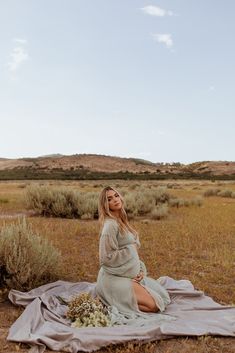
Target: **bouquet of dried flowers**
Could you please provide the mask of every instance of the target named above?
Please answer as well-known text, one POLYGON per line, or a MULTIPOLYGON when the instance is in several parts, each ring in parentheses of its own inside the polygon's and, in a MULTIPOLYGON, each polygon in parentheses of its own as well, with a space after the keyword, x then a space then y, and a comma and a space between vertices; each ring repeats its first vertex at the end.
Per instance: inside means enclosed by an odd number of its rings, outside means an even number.
POLYGON ((71 326, 80 328, 83 327, 103 327, 111 325, 110 314, 108 310, 102 303, 98 298, 93 298, 88 292, 83 292, 73 298, 68 304, 68 310, 65 316, 72 321, 71 326))

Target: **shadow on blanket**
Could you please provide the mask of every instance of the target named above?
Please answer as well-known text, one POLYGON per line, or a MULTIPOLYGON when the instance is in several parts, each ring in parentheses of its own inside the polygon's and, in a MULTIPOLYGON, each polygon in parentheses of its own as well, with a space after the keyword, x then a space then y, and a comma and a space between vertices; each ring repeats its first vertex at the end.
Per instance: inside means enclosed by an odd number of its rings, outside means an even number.
POLYGON ((73 328, 65 316, 67 306, 62 304, 56 296, 60 296, 68 300, 73 296, 85 291, 95 296, 95 283, 83 282, 74 283, 63 281, 59 281, 41 286, 28 292, 10 291, 9 298, 13 304, 25 306, 25 310, 11 327, 7 339, 11 341, 23 342, 32 346, 32 353, 42 353, 46 348, 74 353, 78 351, 92 352, 106 345, 132 341, 148 341, 179 336, 219 335, 224 336, 235 336, 235 307, 220 305, 201 291, 195 290, 191 282, 187 280, 175 280, 167 276, 158 279, 163 287, 167 289, 171 298, 171 302, 163 313, 147 313, 141 317, 134 312, 132 316, 117 312, 116 308, 112 306, 113 327, 103 327, 73 328))

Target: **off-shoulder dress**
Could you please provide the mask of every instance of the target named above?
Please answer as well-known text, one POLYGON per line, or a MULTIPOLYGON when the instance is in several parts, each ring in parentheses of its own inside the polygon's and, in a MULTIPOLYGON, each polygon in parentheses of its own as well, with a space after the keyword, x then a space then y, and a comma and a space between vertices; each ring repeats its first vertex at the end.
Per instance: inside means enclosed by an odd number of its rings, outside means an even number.
POLYGON ((121 234, 117 221, 108 217, 105 221, 100 237, 99 246, 99 252, 100 268, 97 279, 96 288, 96 293, 104 304, 108 306, 115 306, 119 312, 124 314, 143 313, 139 309, 132 283, 132 279, 142 270, 144 274, 144 278, 139 282, 151 295, 154 299, 159 310, 163 312, 171 300, 167 290, 156 280, 147 276, 147 271, 144 262, 140 260, 135 244, 140 248, 140 242, 138 236, 136 239, 135 235, 128 231, 124 234, 121 234))

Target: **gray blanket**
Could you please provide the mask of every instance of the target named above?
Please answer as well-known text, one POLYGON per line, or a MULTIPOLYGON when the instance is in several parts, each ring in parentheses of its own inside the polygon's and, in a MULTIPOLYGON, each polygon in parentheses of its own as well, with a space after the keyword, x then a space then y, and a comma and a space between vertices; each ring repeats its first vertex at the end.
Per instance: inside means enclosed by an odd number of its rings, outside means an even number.
POLYGON ((112 307, 114 323, 116 315, 120 323, 111 327, 83 328, 72 328, 65 316, 67 308, 56 296, 60 296, 68 300, 74 295, 86 291, 94 295, 96 283, 82 282, 75 283, 59 281, 36 288, 27 293, 11 290, 8 296, 12 303, 26 307, 22 314, 11 327, 7 339, 11 341, 27 343, 32 346, 31 353, 42 353, 47 347, 53 350, 58 350, 74 353, 80 351, 89 352, 94 351, 104 346, 130 341, 141 341, 145 342, 159 339, 170 338, 177 336, 191 336, 208 335, 235 336, 235 307, 220 305, 201 291, 195 290, 191 282, 187 280, 176 280, 166 276, 159 278, 160 283, 170 294, 171 302, 163 313, 154 313, 147 315, 148 325, 142 325, 142 321, 138 322, 138 318, 124 318, 120 319, 120 315, 112 307), (157 319, 160 314, 161 320, 157 319))

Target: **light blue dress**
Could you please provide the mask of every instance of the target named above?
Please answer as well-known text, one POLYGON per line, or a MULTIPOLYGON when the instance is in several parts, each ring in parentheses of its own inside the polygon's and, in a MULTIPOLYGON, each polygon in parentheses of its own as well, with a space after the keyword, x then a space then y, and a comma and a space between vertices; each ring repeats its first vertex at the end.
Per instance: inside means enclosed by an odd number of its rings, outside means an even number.
POLYGON ((140 260, 135 244, 140 247, 139 237, 136 238, 129 230, 123 235, 120 233, 119 226, 116 220, 108 218, 105 221, 100 237, 99 248, 100 269, 98 275, 96 287, 96 293, 105 305, 115 307, 119 313, 123 314, 127 317, 132 318, 139 316, 146 317, 146 314, 151 315, 151 313, 145 313, 139 310, 135 294, 132 283, 132 279, 142 270, 144 273, 144 278, 139 282, 153 297, 160 312, 164 311, 166 307, 171 301, 168 292, 158 281, 147 276, 147 271, 144 262, 140 260))

